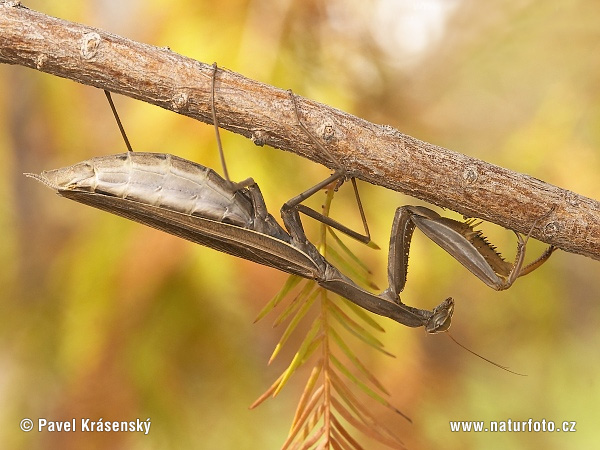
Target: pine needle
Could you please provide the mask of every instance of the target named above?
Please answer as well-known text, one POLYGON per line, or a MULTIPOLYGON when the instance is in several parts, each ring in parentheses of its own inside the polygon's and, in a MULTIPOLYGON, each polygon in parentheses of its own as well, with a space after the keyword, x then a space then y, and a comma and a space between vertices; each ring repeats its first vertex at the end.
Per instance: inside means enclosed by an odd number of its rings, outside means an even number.
POLYGON ((280 383, 283 377, 283 372, 272 385, 256 400, 249 407, 249 409, 253 409, 260 405, 262 403, 273 394, 277 387, 280 383))
POLYGON ((359 421, 348 412, 338 400, 332 397, 331 402, 333 406, 347 422, 368 436, 394 449, 405 450, 406 448, 400 440, 388 438, 376 432, 374 429, 367 426, 359 421))
POLYGON ((329 331, 331 336, 338 346, 348 358, 371 382, 375 386, 383 393, 386 395, 389 395, 389 393, 381 383, 377 379, 358 358, 346 344, 332 327, 329 331))
MULTIPOLYGON (((328 232, 329 232, 335 241, 346 255, 357 265, 364 271, 369 274, 372 274, 371 270, 351 251, 337 235, 335 231, 331 227, 327 227, 328 232)), ((376 249, 379 249, 378 245, 376 249)))
POLYGON ((324 391, 324 385, 321 385, 315 392, 308 403, 306 409, 297 422, 290 431, 287 438, 282 447, 282 450, 287 449, 308 420, 312 416, 319 418, 323 415, 324 409, 322 404, 317 407, 317 402, 320 400, 324 391))
POLYGON ((351 381, 360 389, 366 394, 384 406, 394 411, 403 416, 406 420, 411 421, 411 419, 370 388, 364 383, 360 380, 344 365, 331 353, 330 358, 331 362, 351 381))
POLYGON ((284 285, 281 290, 277 293, 273 299, 267 303, 259 313, 254 322, 255 323, 262 319, 262 318, 272 310, 288 295, 289 291, 295 287, 303 278, 295 275, 291 275, 286 281, 284 285))
POLYGON ((361 269, 362 268, 357 268, 353 265, 348 260, 341 257, 339 253, 332 247, 328 247, 328 258, 333 264, 335 266, 359 284, 363 285, 376 290, 380 288, 369 279, 369 274, 365 274, 361 269))
POLYGON ((371 314, 359 306, 354 303, 342 298, 342 301, 361 319, 367 324, 378 331, 385 332, 385 329, 373 318, 371 314))
POLYGON ((373 348, 389 356, 394 357, 394 355, 386 351, 382 342, 375 338, 374 336, 344 313, 337 305, 330 303, 329 305, 329 310, 334 318, 346 329, 361 340, 373 348))
POLYGON ((321 326, 322 322, 320 318, 316 318, 308 333, 287 369, 285 371, 282 379, 279 385, 273 394, 273 398, 281 391, 294 372, 301 364, 305 359, 304 357, 308 351, 321 326))
MULTIPOLYGON (((290 432, 295 427, 298 422, 300 417, 304 414, 306 405, 309 400, 309 397, 312 392, 322 370, 323 365, 323 361, 321 358, 313 368, 310 376, 305 387, 300 399, 293 419, 291 428, 290 432)), ((319 389, 323 388, 323 386, 320 386, 319 389)))
MULTIPOLYGON (((382 425, 378 425, 377 421, 366 407, 361 403, 350 389, 334 371, 330 373, 332 385, 343 401, 354 411, 357 416, 362 418, 365 422, 365 424, 374 427, 379 427, 382 431, 390 436, 394 436, 393 433, 382 425)), ((409 422, 412 423, 412 420, 398 409, 389 404, 385 406, 402 416, 409 422)))
POLYGON ((295 329, 301 320, 306 314, 314 302, 316 295, 310 296, 307 300, 297 312, 282 335, 271 356, 268 362, 269 366, 278 354, 287 340, 295 329))
POLYGON ((315 444, 318 440, 322 438, 325 433, 326 429, 323 425, 311 438, 304 441, 304 445, 299 449, 303 450, 307 450, 315 444))
MULTIPOLYGON (((312 280, 305 283, 304 287, 302 289, 294 298, 279 316, 274 322, 273 327, 277 327, 279 325, 288 317, 299 308, 310 294, 316 285, 315 281, 312 280)), ((312 295, 316 296, 319 290, 315 290, 312 295)))
POLYGON ((333 430, 340 434, 345 440, 357 450, 364 450, 362 446, 355 440, 341 424, 333 414, 330 419, 333 426, 333 430))

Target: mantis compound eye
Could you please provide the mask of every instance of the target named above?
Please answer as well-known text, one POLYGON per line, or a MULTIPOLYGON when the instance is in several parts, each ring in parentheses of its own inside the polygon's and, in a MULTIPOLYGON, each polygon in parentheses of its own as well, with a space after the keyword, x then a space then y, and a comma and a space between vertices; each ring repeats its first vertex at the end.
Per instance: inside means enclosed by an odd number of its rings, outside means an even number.
POLYGON ((451 321, 454 309, 454 300, 450 297, 445 300, 433 310, 433 314, 428 321, 425 327, 427 333, 434 334, 447 331, 451 325, 451 321))

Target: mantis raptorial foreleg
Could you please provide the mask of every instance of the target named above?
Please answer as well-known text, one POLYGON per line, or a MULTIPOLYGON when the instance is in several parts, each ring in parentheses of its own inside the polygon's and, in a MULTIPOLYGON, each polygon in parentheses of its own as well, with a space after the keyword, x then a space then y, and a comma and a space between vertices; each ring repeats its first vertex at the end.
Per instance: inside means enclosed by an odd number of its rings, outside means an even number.
POLYGON ((539 218, 534 224, 525 238, 519 233, 515 231, 518 240, 515 261, 511 264, 504 259, 479 231, 474 230, 474 219, 463 222, 443 217, 428 208, 420 206, 404 206, 397 209, 394 219, 390 241, 388 275, 390 283, 390 293, 395 300, 404 288, 406 282, 410 244, 413 232, 416 226, 427 236, 446 251, 487 285, 498 291, 508 289, 518 277, 528 274, 543 264, 557 248, 550 245, 541 256, 527 266, 523 267, 526 245, 531 233, 537 224, 551 212, 539 218))

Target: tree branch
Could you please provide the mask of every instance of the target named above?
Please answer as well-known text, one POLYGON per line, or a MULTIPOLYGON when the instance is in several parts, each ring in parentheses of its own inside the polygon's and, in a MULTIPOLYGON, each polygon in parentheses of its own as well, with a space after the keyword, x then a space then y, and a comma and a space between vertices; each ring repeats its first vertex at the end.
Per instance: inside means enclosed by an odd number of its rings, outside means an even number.
MULTIPOLYGON (((518 173, 412 138, 390 127, 377 125, 322 104, 298 97, 303 121, 352 175, 371 183, 402 192, 471 217, 478 217, 526 234, 535 222, 555 207, 554 211, 540 222, 531 236, 566 250, 600 260, 600 202, 543 182, 530 176, 518 173)), ((51 17, 19 6, 19 2, 0 1, 0 62, 21 65, 144 101, 207 123, 212 123, 210 108, 211 65, 190 59, 163 48, 135 42, 97 29, 51 17)), ((220 70, 217 77, 217 113, 222 127, 250 138, 258 145, 268 145, 292 152, 322 164, 332 167, 297 124, 290 98, 286 91, 251 80, 229 70, 220 70)))

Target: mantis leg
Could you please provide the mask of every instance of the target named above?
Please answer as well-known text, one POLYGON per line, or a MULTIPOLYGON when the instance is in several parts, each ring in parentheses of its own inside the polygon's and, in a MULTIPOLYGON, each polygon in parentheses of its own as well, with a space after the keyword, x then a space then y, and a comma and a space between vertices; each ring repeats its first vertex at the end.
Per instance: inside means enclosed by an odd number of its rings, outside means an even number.
POLYGON ((512 286, 512 285, 517 278, 528 274, 541 266, 552 254, 557 248, 551 244, 537 259, 526 266, 522 267, 525 255, 526 245, 534 229, 539 223, 553 212, 555 208, 555 205, 550 211, 537 219, 532 226, 524 240, 518 232, 514 231, 518 239, 517 250, 515 261, 508 276, 505 280, 500 279, 501 282, 498 290, 505 290, 512 286))
MULTIPOLYGON (((309 255, 318 267, 317 281, 322 287, 338 294, 360 306, 370 311, 390 318, 409 327, 415 327, 424 326, 427 333, 431 334, 445 331, 450 327, 454 306, 453 298, 447 298, 432 311, 423 310, 399 303, 398 295, 390 295, 390 289, 378 295, 367 292, 341 273, 319 254, 315 246, 305 236, 299 214, 299 208, 285 204, 281 211, 283 220, 292 239, 293 245, 309 255)), ((396 223, 401 223, 407 216, 398 213, 396 223)))
POLYGON ((211 81, 211 111, 215 132, 219 154, 225 180, 227 180, 231 185, 234 191, 256 184, 255 183, 252 177, 248 178, 241 182, 235 183, 230 180, 227 168, 219 132, 219 123, 216 115, 215 102, 215 90, 216 76, 218 69, 217 64, 215 61, 212 66, 213 70, 211 81))
POLYGON ((106 90, 104 91, 116 121, 125 143, 127 148, 129 152, 133 152, 132 147, 128 139, 121 121, 118 114, 115 106, 110 92, 106 90))
POLYGON ((356 183, 353 177, 352 180, 356 195, 362 220, 365 230, 365 235, 361 234, 349 228, 335 220, 318 212, 307 206, 300 203, 331 183, 343 179, 344 175, 344 171, 336 171, 326 179, 288 201, 283 205, 282 209, 295 209, 310 217, 336 229, 353 238, 363 243, 367 244, 371 241, 367 223, 358 194, 356 183))
POLYGON ((258 232, 281 240, 285 242, 290 242, 290 235, 285 231, 268 211, 259 186, 255 183, 247 187, 247 193, 249 198, 252 203, 254 214, 254 230, 258 232))
POLYGON ((400 303, 399 293, 403 291, 407 280, 408 260, 411 240, 415 228, 415 224, 411 219, 413 213, 406 207, 399 207, 396 211, 393 222, 391 231, 388 258, 388 274, 389 286, 388 291, 394 302, 400 303))
POLYGON ((338 169, 329 177, 321 182, 288 201, 284 206, 286 208, 294 208, 306 215, 325 224, 330 226, 346 234, 355 239, 367 244, 371 242, 370 235, 366 218, 359 194, 355 178, 351 177, 352 182, 359 211, 363 224, 365 234, 361 234, 353 230, 305 205, 300 204, 305 200, 321 189, 333 182, 338 181, 336 189, 346 180, 346 172, 338 161, 325 147, 304 124, 301 120, 296 98, 292 91, 288 90, 291 100, 292 100, 297 121, 300 127, 311 140, 335 165, 338 169))
POLYGON ((474 231, 473 221, 461 222, 440 216, 435 212, 424 207, 405 206, 397 209, 390 241, 389 267, 390 291, 394 294, 398 294, 403 288, 406 281, 406 276, 410 239, 416 226, 428 237, 445 250, 454 258, 491 288, 498 290, 504 290, 509 288, 519 276, 523 276, 541 266, 550 256, 556 248, 551 246, 536 260, 523 268, 526 245, 532 231, 549 213, 539 218, 524 239, 519 233, 515 232, 518 240, 516 257, 512 264, 504 260, 496 250, 479 231, 474 231))
POLYGON ((519 274, 519 277, 526 275, 531 272, 540 267, 544 263, 545 263, 555 250, 559 249, 553 245, 550 245, 542 254, 539 258, 522 268, 519 274))

